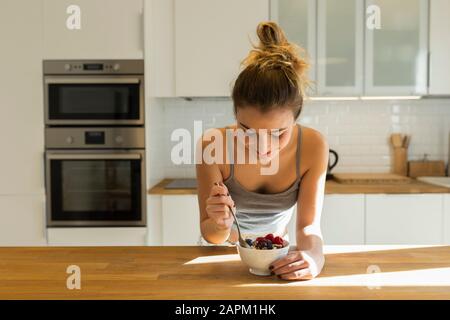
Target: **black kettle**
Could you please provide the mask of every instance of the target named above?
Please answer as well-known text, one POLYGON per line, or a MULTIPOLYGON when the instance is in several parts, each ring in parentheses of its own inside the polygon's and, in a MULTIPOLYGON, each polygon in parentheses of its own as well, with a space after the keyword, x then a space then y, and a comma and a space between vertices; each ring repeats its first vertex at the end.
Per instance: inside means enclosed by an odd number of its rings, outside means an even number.
POLYGON ((331 174, 331 170, 337 165, 338 161, 338 156, 337 152, 331 149, 329 149, 329 154, 331 155, 332 153, 334 156, 334 160, 331 165, 330 162, 330 157, 329 155, 328 166, 326 177, 326 180, 329 180, 333 178, 333 175, 331 174))

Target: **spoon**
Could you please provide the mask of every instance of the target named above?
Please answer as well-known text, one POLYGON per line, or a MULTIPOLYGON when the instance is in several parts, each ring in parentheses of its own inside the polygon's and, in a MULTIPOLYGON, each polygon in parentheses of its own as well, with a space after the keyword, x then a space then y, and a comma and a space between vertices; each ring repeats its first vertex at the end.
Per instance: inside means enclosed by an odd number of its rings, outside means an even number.
MULTIPOLYGON (((236 211, 235 207, 231 207, 229 204, 228 206, 232 214, 237 226, 238 234, 238 239, 240 246, 246 248, 251 248, 243 238, 241 234, 239 223, 236 216, 236 211)), ((220 184, 216 182, 217 183, 213 183, 217 186, 221 185, 220 184)))

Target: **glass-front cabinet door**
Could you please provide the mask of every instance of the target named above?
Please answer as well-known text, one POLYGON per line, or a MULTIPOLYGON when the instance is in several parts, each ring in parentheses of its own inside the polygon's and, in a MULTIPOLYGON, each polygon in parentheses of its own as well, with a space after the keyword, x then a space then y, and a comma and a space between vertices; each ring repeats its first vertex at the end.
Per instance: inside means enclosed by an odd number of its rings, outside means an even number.
POLYGON ((363 42, 364 33, 363 29, 364 15, 364 0, 318 0, 318 31, 317 35, 318 47, 318 93, 322 96, 326 96, 361 95, 363 87, 363 42))
POLYGON ((277 22, 284 31, 289 41, 294 43, 304 49, 303 55, 309 60, 310 66, 308 77, 312 82, 308 95, 316 95, 316 88, 315 81, 317 77, 316 74, 316 26, 317 4, 317 0, 272 0, 270 3, 270 20, 277 22))
POLYGON ((426 94, 427 88, 428 30, 428 0, 366 0, 367 17, 373 14, 379 14, 379 28, 366 26, 365 31, 365 58, 366 62, 365 81, 365 95, 415 95, 426 94))

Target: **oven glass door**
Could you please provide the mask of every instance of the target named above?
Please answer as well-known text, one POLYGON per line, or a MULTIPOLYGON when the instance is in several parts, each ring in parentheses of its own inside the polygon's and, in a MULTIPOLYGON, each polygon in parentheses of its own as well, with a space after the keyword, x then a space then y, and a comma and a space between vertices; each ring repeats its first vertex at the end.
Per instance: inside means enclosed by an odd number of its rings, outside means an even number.
POLYGON ((47 124, 54 124, 87 123, 91 122, 102 123, 120 123, 141 124, 143 119, 142 114, 142 81, 138 78, 111 78, 103 77, 82 78, 73 76, 75 77, 58 77, 46 78, 46 88, 47 124))
POLYGON ((143 221, 142 194, 142 160, 139 154, 129 155, 103 154, 53 154, 47 156, 49 168, 48 176, 50 197, 50 215, 49 224, 62 226, 91 225, 139 225, 143 221))

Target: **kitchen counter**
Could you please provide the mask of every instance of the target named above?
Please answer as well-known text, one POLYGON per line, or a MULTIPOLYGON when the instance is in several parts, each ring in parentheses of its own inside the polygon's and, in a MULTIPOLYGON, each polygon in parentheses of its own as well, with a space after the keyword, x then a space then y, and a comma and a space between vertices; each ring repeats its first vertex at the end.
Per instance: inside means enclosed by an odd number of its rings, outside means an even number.
MULTIPOLYGON (((345 184, 339 183, 333 180, 326 181, 325 194, 400 194, 439 193, 450 193, 450 188, 425 183, 414 179, 411 183, 393 183, 389 184, 385 183, 381 184, 345 184)), ((149 195, 188 195, 197 194, 197 190, 185 188, 179 189, 165 189, 165 186, 175 179, 164 179, 149 190, 149 195)))
POLYGON ((260 277, 250 274, 232 246, 204 246, 200 247, 46 247, 0 248, 0 299, 278 299, 450 299, 450 246, 325 246, 326 265, 320 276, 310 281, 285 281, 272 276, 260 277), (81 272, 81 290, 70 290, 66 288, 67 275, 66 270, 69 265, 79 265, 81 272))

